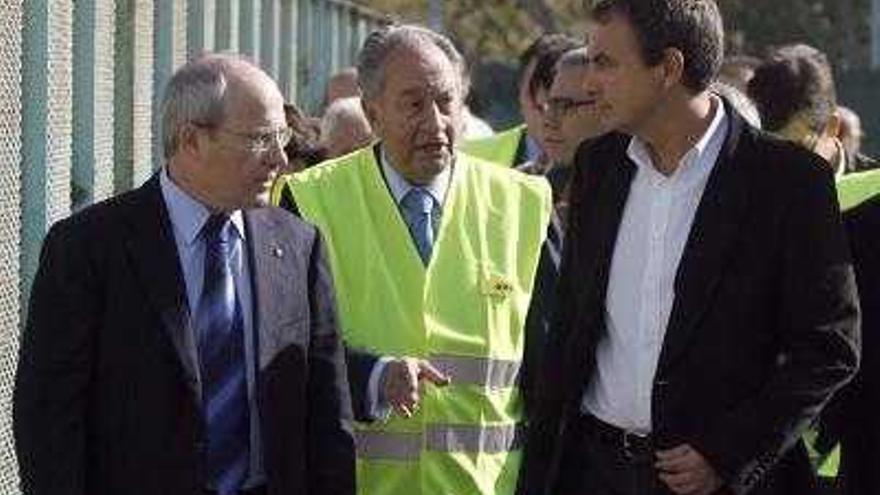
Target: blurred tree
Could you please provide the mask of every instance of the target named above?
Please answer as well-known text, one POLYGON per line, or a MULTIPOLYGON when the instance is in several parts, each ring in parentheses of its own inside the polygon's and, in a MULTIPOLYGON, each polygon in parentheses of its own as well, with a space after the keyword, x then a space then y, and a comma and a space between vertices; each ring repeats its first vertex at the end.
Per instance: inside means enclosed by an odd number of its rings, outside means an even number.
MULTIPOLYGON (((768 46, 800 41, 809 43, 827 52, 839 70, 867 67, 870 55, 870 0, 717 0, 724 13, 728 34, 728 48, 731 53, 763 54, 768 46)), ((559 31, 582 37, 584 30, 583 0, 444 0, 446 28, 472 60, 493 59, 513 60, 540 32, 559 31)), ((364 4, 418 22, 425 22, 428 0, 357 0, 364 4)))

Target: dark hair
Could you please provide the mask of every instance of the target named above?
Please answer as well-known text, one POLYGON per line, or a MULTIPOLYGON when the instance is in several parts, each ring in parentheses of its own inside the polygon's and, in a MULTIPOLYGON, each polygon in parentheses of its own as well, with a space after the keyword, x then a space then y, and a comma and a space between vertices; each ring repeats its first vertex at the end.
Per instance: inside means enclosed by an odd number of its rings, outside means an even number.
POLYGON ((724 32, 721 14, 715 0, 593 0, 589 15, 598 22, 605 22, 614 14, 622 15, 629 21, 641 46, 643 59, 649 67, 659 64, 663 59, 665 50, 671 48, 678 49, 684 57, 683 82, 684 86, 694 91, 703 91, 715 80, 724 56, 724 32))
POLYGON ((306 116, 294 103, 286 103, 284 107, 287 124, 293 132, 292 138, 285 148, 285 152, 292 167, 296 169, 300 167, 307 168, 317 164, 325 160, 327 155, 326 151, 320 144, 320 120, 306 116))
POLYGON ((551 86, 556 73, 556 63, 565 53, 582 45, 575 39, 563 34, 544 34, 535 40, 520 56, 519 79, 521 84, 527 84, 529 95, 533 98, 539 89, 548 90, 551 86), (535 61, 535 67, 528 81, 521 81, 531 61, 535 61))
POLYGON ((792 44, 771 50, 766 59, 756 70, 748 85, 748 93, 757 105, 765 128, 771 131, 776 131, 787 125, 794 116, 800 112, 805 112, 812 131, 819 132, 824 128, 836 110, 836 93, 831 66, 825 54, 814 47, 803 44, 792 44))

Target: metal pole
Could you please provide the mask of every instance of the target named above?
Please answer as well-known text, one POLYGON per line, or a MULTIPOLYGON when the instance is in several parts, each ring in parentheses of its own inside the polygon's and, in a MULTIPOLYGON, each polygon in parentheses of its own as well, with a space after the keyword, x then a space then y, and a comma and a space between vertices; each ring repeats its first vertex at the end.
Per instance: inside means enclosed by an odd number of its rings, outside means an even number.
MULTIPOLYGON (((428 18, 428 24, 431 29, 437 32, 444 32, 444 21, 443 0, 430 0, 428 18)), ((880 2, 880 0, 875 0, 875 3, 880 2)))
POLYGON ((872 33, 871 66, 872 69, 876 69, 880 68, 880 0, 872 0, 872 12, 871 16, 872 22, 872 33))

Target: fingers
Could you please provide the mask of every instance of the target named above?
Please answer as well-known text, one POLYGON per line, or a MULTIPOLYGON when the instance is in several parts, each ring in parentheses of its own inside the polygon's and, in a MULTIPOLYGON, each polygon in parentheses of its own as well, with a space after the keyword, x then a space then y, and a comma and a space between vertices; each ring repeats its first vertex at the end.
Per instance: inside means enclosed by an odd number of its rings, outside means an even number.
POLYGON ((429 381, 438 386, 446 386, 451 382, 451 378, 435 368, 431 363, 425 360, 419 360, 419 377, 429 381))
POLYGON ((668 486, 674 493, 682 495, 689 495, 696 492, 696 488, 697 488, 695 476, 689 472, 674 474, 661 473, 659 476, 660 480, 668 486))
POLYGON ((655 465, 659 472, 659 479, 678 495, 707 495, 713 493, 722 486, 723 482, 705 458, 697 451, 688 445, 683 445, 673 449, 657 452, 657 461, 655 465))
POLYGON ((406 357, 393 360, 388 362, 383 373, 382 382, 383 397, 397 414, 409 418, 416 412, 420 400, 419 389, 419 380, 424 379, 439 386, 445 386, 450 382, 450 378, 438 370, 426 360, 406 357))
POLYGON ((672 450, 657 452, 658 461, 655 464, 658 470, 665 472, 676 473, 686 471, 696 470, 700 467, 701 457, 687 446, 683 446, 672 450))

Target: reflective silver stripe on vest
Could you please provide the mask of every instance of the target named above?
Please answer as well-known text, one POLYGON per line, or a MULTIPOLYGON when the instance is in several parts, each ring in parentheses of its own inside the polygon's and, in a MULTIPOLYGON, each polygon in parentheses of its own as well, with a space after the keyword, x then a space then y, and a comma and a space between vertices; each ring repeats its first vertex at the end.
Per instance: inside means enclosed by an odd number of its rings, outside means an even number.
POLYGON ((356 431, 355 436, 357 456, 364 459, 383 460, 403 460, 418 459, 421 450, 422 438, 422 433, 396 433, 377 431, 356 431))
POLYGON ((521 361, 513 361, 476 357, 454 356, 445 356, 439 355, 428 358, 431 364, 441 371, 450 376, 453 384, 459 383, 463 384, 484 386, 488 388, 511 388, 516 386, 521 365, 521 361))
POLYGON ((402 461, 415 460, 419 458, 424 437, 424 447, 427 451, 444 452, 478 452, 490 454, 502 453, 520 448, 523 440, 522 429, 516 425, 493 426, 431 425, 424 436, 420 433, 409 433, 370 431, 356 431, 357 454, 359 458, 375 460, 397 460, 402 461))

